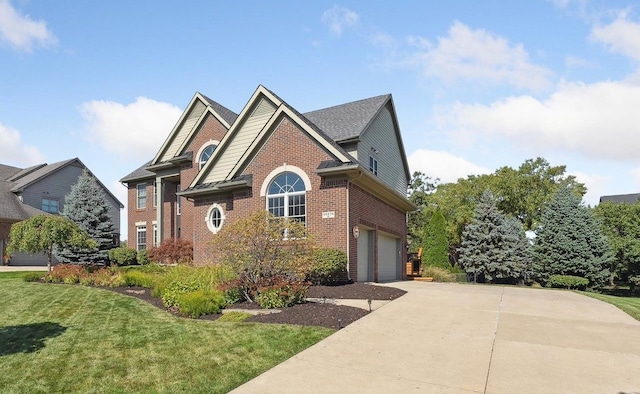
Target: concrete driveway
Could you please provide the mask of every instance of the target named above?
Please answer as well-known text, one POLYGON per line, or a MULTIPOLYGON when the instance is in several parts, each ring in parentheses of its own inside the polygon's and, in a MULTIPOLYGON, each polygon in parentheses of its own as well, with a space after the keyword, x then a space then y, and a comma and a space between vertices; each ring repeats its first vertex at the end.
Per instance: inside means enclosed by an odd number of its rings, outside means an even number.
POLYGON ((407 281, 391 284, 408 291, 406 295, 386 305, 236 389, 233 393, 393 393, 416 392, 441 393, 640 393, 640 323, 613 306, 573 292, 510 287, 412 282, 407 281))

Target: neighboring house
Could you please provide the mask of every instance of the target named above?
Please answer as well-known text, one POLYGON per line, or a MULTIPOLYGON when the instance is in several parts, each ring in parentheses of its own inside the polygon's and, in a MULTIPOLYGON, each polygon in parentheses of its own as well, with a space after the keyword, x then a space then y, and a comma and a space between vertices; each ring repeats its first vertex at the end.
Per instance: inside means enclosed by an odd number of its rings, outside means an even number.
POLYGON ((612 195, 606 196, 601 196, 599 201, 600 203, 604 202, 623 203, 634 204, 638 202, 640 198, 640 193, 633 194, 612 195))
MULTIPOLYGON (((91 171, 77 158, 50 164, 42 164, 23 169, 0 164, 0 251, 4 257, 11 224, 27 219, 32 216, 45 213, 56 214, 62 213, 64 209, 65 198, 84 170, 91 171)), ((120 226, 120 210, 124 206, 100 181, 95 179, 104 191, 106 200, 110 207, 109 212, 115 231, 119 232, 120 226)), ((46 265, 47 261, 44 255, 29 255, 21 253, 15 253, 11 259, 11 265, 46 265)), ((119 242, 119 233, 114 233, 114 245, 119 242)))
POLYGON ((308 230, 323 246, 340 249, 348 255, 349 278, 358 281, 383 281, 403 279, 406 259, 406 214, 416 208, 406 197, 410 174, 391 95, 383 95, 302 114, 264 87, 260 85, 238 115, 197 92, 154 158, 121 180, 128 189, 128 219, 129 245, 144 249, 170 238, 183 238, 193 242, 195 264, 205 264, 212 261, 212 252, 206 244, 224 225, 259 209, 304 222, 308 230))

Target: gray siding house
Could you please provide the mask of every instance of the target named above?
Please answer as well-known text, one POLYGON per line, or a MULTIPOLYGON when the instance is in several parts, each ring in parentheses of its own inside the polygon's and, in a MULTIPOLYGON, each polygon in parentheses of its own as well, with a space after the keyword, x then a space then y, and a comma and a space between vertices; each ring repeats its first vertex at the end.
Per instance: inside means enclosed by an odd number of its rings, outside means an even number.
MULTIPOLYGON (((0 164, 0 256, 5 256, 11 225, 35 215, 45 213, 58 214, 64 211, 65 198, 85 170, 91 174, 90 170, 77 158, 50 164, 41 164, 24 169, 0 164)), ((96 178, 98 185, 103 189, 106 200, 109 206, 109 214, 115 231, 120 231, 120 210, 125 206, 96 178)), ((29 255, 21 253, 15 253, 11 259, 10 265, 46 265, 46 257, 42 255, 29 255)), ((114 242, 119 241, 119 233, 115 232, 114 236, 114 242)))

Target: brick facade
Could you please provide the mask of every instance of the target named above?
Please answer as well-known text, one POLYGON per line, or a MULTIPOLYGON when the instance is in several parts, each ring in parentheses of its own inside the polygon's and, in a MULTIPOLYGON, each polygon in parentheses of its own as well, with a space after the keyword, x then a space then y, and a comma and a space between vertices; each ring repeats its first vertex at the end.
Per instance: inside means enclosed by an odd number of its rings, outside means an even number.
MULTIPOLYGON (((181 214, 177 216, 176 188, 187 190, 199 172, 199 150, 211 141, 222 141, 227 130, 215 117, 209 114, 182 152, 192 152, 193 158, 191 163, 180 163, 179 176, 167 176, 164 180, 164 239, 175 237, 190 240, 194 247, 194 262, 199 265, 215 262, 215 253, 210 249, 209 242, 216 236, 207 226, 206 219, 209 209, 216 203, 224 213, 224 226, 234 222, 248 214, 267 208, 267 197, 260 192, 282 171, 304 172, 310 183, 305 195, 307 230, 321 246, 339 249, 347 253, 349 261, 349 275, 352 280, 357 280, 358 258, 357 240, 352 229, 357 226, 370 231, 373 236, 373 264, 374 280, 378 280, 378 235, 383 233, 398 240, 400 258, 406 262, 406 212, 368 193, 369 185, 360 180, 358 186, 349 181, 347 173, 337 171, 334 175, 325 177, 316 173, 322 161, 332 161, 336 158, 302 127, 287 116, 283 116, 262 141, 252 156, 245 161, 238 175, 250 176, 251 182, 249 186, 222 193, 196 194, 189 198, 181 197, 181 214)), ((136 210, 136 184, 130 181, 128 194, 130 247, 136 247, 136 222, 147 222, 147 245, 151 247, 153 238, 153 223, 156 219, 156 208, 152 205, 154 177, 147 180, 147 209, 136 210)), ((360 166, 359 171, 368 171, 360 166)))

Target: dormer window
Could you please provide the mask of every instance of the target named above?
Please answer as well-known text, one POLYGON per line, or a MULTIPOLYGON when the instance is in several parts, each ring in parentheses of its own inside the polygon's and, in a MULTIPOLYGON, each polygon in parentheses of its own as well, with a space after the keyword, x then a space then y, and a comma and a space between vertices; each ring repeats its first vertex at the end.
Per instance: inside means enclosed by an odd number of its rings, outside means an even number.
POLYGON ((210 144, 205 147, 201 152, 199 158, 199 170, 200 170, 212 155, 214 152, 217 146, 216 144, 210 144))

